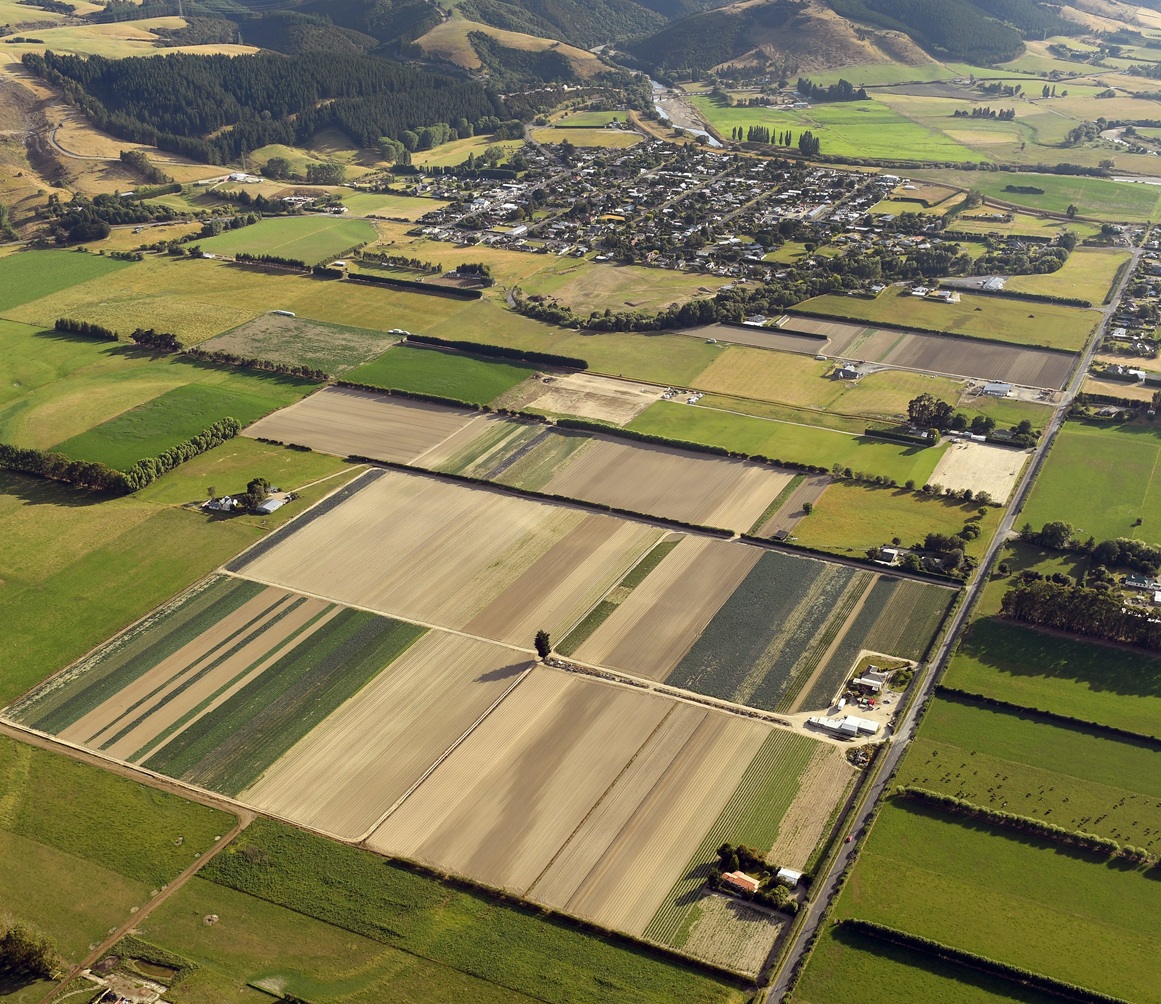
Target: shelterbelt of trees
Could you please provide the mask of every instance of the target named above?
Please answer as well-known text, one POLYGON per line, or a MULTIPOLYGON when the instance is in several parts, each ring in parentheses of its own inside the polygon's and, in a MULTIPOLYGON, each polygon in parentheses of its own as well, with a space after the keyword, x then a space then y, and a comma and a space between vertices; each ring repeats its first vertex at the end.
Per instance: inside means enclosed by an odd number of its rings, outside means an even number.
POLYGON ((97 127, 123 139, 150 145, 212 164, 228 163, 254 148, 273 143, 301 145, 325 128, 339 128, 361 146, 376 146, 383 137, 398 139, 405 133, 438 123, 466 122, 494 132, 506 114, 502 101, 479 83, 359 55, 331 52, 307 54, 291 59, 270 53, 243 57, 180 54, 120 59, 63 55, 50 52, 25 54, 25 68, 58 87, 97 127))

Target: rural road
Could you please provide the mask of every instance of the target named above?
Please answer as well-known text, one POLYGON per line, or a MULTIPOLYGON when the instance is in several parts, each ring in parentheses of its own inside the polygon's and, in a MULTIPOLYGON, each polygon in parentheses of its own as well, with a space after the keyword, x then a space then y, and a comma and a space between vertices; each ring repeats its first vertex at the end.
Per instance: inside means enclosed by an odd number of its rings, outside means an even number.
POLYGON ((840 889, 845 870, 858 853, 868 822, 912 739, 918 719, 932 694, 952 649, 966 623, 1000 549, 1008 539, 1029 492, 1067 415, 1072 401, 1082 385, 1104 331, 1137 267, 1142 251, 1135 247, 1131 260, 1107 306, 1101 308, 1102 320, 1075 369, 1066 391, 1054 412, 1013 494, 1006 512, 958 607, 935 655, 923 669, 918 691, 901 720, 897 723, 883 753, 870 768, 873 772, 865 798, 845 829, 857 839, 841 845, 827 874, 816 879, 807 917, 799 929, 782 966, 767 992, 766 1000, 777 1002, 790 991, 792 982, 809 945, 822 923, 830 903, 840 889))

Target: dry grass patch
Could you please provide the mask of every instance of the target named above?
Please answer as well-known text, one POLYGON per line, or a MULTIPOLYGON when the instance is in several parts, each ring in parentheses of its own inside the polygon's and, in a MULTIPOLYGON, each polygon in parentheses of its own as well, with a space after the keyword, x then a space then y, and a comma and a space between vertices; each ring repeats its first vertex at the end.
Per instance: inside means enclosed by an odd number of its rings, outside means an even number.
POLYGON ((270 415, 248 427, 246 434, 254 438, 263 438, 310 447, 315 450, 340 456, 364 456, 383 461, 410 462, 464 429, 474 418, 472 412, 340 387, 328 387, 292 406, 270 415))
POLYGON ((503 47, 535 52, 551 49, 566 57, 577 74, 584 77, 595 75, 605 68, 593 53, 556 41, 522 33, 495 28, 487 25, 455 17, 437 26, 417 40, 417 44, 430 54, 469 69, 479 69, 482 64, 468 37, 470 32, 481 32, 491 37, 503 47))
POLYGON ((344 839, 358 839, 367 832, 480 717, 517 682, 532 664, 524 657, 500 646, 440 632, 430 632, 354 697, 339 708, 267 770, 259 780, 240 795, 243 800, 263 810, 344 839))
POLYGON ((974 492, 986 491, 997 502, 1006 503, 1031 452, 984 443, 953 441, 945 449, 930 479, 934 483, 957 489, 969 488, 974 492))
POLYGON ((534 387, 542 392, 528 400, 524 406, 531 410, 554 415, 567 415, 624 425, 629 423, 651 404, 660 399, 662 390, 655 386, 614 379, 583 373, 572 373, 545 379, 534 387))
POLYGON ((576 652, 577 659, 588 664, 606 666, 649 679, 664 680, 761 556, 759 549, 698 537, 685 537, 576 652))
POLYGON ((708 891, 703 893, 695 906, 696 918, 690 926, 690 932, 681 949, 684 953, 742 973, 758 974, 764 966, 782 930, 790 922, 785 916, 767 911, 734 897, 708 891))
POLYGON ((801 776, 799 793, 782 818, 777 837, 767 856, 770 861, 786 867, 801 869, 805 868, 823 837, 831 821, 831 812, 844 796, 857 775, 855 769, 847 762, 844 750, 833 746, 820 744, 817 752, 801 776))

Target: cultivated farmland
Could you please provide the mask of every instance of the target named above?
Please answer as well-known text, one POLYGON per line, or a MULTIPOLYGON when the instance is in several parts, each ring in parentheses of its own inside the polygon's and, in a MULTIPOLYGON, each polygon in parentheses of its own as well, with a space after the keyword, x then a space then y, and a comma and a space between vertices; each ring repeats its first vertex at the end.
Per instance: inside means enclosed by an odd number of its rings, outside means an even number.
POLYGON ((653 402, 660 399, 660 390, 655 386, 610 379, 585 373, 569 373, 553 377, 547 386, 537 386, 538 394, 530 394, 523 406, 529 410, 550 415, 566 415, 623 425, 628 423, 653 402))
POLYGON ((249 427, 245 433, 255 438, 272 439, 342 456, 357 455, 383 461, 412 462, 467 425, 474 416, 470 411, 412 401, 349 388, 329 387, 249 427))
POLYGON ((980 341, 969 341, 943 335, 874 327, 853 323, 794 315, 789 317, 777 335, 779 342, 773 347, 813 354, 823 351, 832 356, 843 356, 905 368, 986 380, 1001 379, 1020 385, 1058 389, 1063 387, 1076 361, 1072 353, 1027 346, 1023 347, 980 341), (814 338, 794 337, 795 332, 826 337, 825 348, 814 338))
POLYGON ((540 627, 558 635, 569 628, 662 534, 654 528, 489 491, 456 486, 428 477, 393 472, 361 479, 361 488, 324 517, 302 525, 293 534, 271 538, 269 545, 231 566, 249 577, 424 623, 456 629, 513 645, 527 646, 540 627))

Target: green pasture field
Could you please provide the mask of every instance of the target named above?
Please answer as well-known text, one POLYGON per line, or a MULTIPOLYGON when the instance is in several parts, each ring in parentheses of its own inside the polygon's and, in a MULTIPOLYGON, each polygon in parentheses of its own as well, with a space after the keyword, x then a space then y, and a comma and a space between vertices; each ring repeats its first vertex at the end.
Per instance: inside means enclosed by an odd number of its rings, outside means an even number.
POLYGON ((223 351, 246 357, 313 367, 335 375, 376 358, 397 341, 398 337, 379 331, 332 324, 305 318, 266 314, 205 342, 202 347, 209 351, 223 351))
POLYGON ((1094 854, 1071 852, 1058 843, 948 815, 914 803, 894 799, 882 807, 857 866, 836 907, 838 917, 856 917, 920 934, 945 944, 1143 1004, 1161 1002, 1161 992, 1155 980, 1156 958, 1151 922, 1161 907, 1161 883, 1146 878, 1141 870, 1113 864, 1094 854))
POLYGON ((300 399, 314 386, 303 381, 277 377, 272 380, 253 374, 226 371, 228 379, 216 384, 189 384, 172 389, 79 435, 56 444, 53 449, 75 459, 103 462, 116 469, 126 470, 140 458, 157 456, 166 449, 190 438, 226 416, 233 417, 245 426, 270 412, 300 399))
POLYGON ((363 220, 336 217, 329 214, 266 219, 247 227, 226 231, 219 235, 198 242, 204 251, 229 255, 244 251, 256 254, 269 254, 287 258, 298 258, 311 265, 316 264, 343 252, 355 244, 373 241, 377 235, 373 225, 363 220))
POLYGON ((522 280, 519 285, 528 294, 551 295, 586 318, 591 311, 638 309, 651 311, 701 296, 710 296, 726 283, 717 277, 668 269, 594 262, 585 259, 533 256, 544 264, 540 270, 522 280))
POLYGON ((1051 520, 1068 520, 1082 539, 1092 535, 1098 541, 1126 537, 1161 544, 1161 477, 1158 472, 1161 455, 1161 435, 1151 423, 1108 426, 1069 421, 1064 425, 1021 513, 1021 522, 1027 521, 1037 528, 1051 520))
MULTIPOLYGON (((234 824, 231 816, 64 757, 0 736, 0 879, 5 917, 37 927, 54 939, 66 963, 78 963, 95 943, 147 901, 153 892, 180 873, 234 824)), ((14 1000, 40 1001, 51 988, 48 982, 37 982, 27 991, 32 996, 13 995, 14 1000)))
POLYGON ((925 179, 981 191, 988 198, 1024 207, 1064 214, 1070 204, 1076 204, 1080 216, 1116 222, 1141 222, 1158 219, 1161 190, 1151 185, 1111 181, 1106 179, 1077 176, 1034 174, 1021 172, 971 172, 932 170, 916 170, 914 175, 925 179), (1044 194, 1024 194, 1003 191, 1007 185, 1041 188, 1044 194))
POLYGON ((972 220, 964 217, 988 212, 987 206, 955 217, 954 230, 984 235, 995 232, 1006 235, 1054 237, 1064 230, 1072 231, 1082 238, 1097 236, 1099 232, 1099 225, 1074 219, 1069 221, 1017 212, 1012 212, 1012 222, 1005 222, 986 220, 972 220))
POLYGON ((935 61, 918 65, 908 65, 893 62, 858 64, 834 70, 810 71, 809 78, 813 83, 824 85, 835 83, 840 79, 846 79, 857 86, 878 86, 923 81, 936 81, 955 78, 959 73, 935 61))
POLYGON ((924 450, 821 428, 797 425, 683 404, 662 401, 652 405, 627 426, 632 430, 676 440, 717 446, 747 454, 830 467, 835 463, 902 481, 913 479, 918 483, 927 483, 942 453, 937 450, 924 450))
POLYGON ((473 404, 486 404, 531 376, 536 371, 528 366, 481 359, 466 355, 433 349, 399 346, 391 349, 378 359, 352 371, 348 376, 351 381, 389 389, 436 395, 473 404))
POLYGON ((894 1004, 902 1000, 922 1001, 929 1004, 1059 1004, 1060 998, 1039 993, 1022 986, 935 958, 924 953, 896 946, 834 926, 828 926, 823 931, 794 994, 796 1004, 849 1004, 852 986, 858 986, 860 1004, 894 1004))
POLYGON ((520 140, 497 141, 491 134, 464 138, 441 145, 430 150, 418 151, 413 155, 413 163, 423 168, 457 166, 465 162, 471 153, 479 157, 488 147, 499 146, 504 152, 506 157, 524 145, 520 140))
POLYGON ((944 694, 927 710, 920 733, 898 773, 896 781, 941 792, 982 806, 1034 817, 1069 829, 1095 833, 1129 845, 1145 847, 1156 856, 1161 838, 1161 745, 1119 739, 1095 730, 1065 727, 1030 713, 1008 711, 944 694))
POLYGON ((381 193, 358 193, 343 194, 343 204, 347 206, 354 215, 363 216, 371 214, 409 220, 415 220, 429 212, 446 207, 449 203, 442 200, 409 196, 397 192, 381 193))
POLYGON ((129 266, 130 263, 78 251, 25 251, 0 258, 0 311, 7 312, 12 308, 92 280, 106 277, 129 266))
POLYGON ((798 304, 794 311, 806 314, 822 314, 874 323, 881 322, 1026 345, 1073 351, 1082 349, 1101 317, 1094 311, 1048 303, 1030 302, 962 293, 960 303, 942 303, 911 295, 909 289, 890 286, 873 300, 830 293, 798 304))
POLYGON ((457 888, 365 851, 335 843, 276 822, 259 819, 201 872, 204 878, 447 967, 458 982, 464 972, 528 998, 565 1004, 720 1002, 742 1003, 748 994, 720 980, 650 953, 647 949, 587 933, 533 909, 501 903, 485 895, 457 888))
POLYGON ((564 113, 561 117, 553 120, 553 125, 562 128, 601 128, 615 121, 624 123, 627 119, 626 112, 608 111, 574 111, 564 113))
POLYGON ((10 701, 159 605, 348 479, 358 470, 333 457, 290 450, 239 437, 185 464, 135 496, 103 501, 60 484, 0 471, 0 532, 7 544, 0 554, 0 617, 7 626, 0 641, 0 705, 10 701), (215 517, 176 508, 184 503, 204 501, 209 486, 221 491, 241 491, 254 476, 265 476, 284 489, 295 489, 303 498, 270 517, 215 517))
POLYGON ((743 773, 733 794, 691 858, 681 878, 670 891, 645 930, 644 936, 651 940, 680 947, 688 936, 698 909, 696 891, 706 883, 718 847, 724 842, 763 849, 773 846, 784 815, 798 796, 800 779, 807 766, 819 751, 819 743, 802 735, 773 730, 743 773))
POLYGON ((550 326, 514 313, 488 300, 474 302, 456 317, 430 327, 424 332, 435 336, 551 353, 585 359, 594 373, 680 386, 688 383, 710 363, 721 349, 697 339, 681 335, 613 332, 587 333, 550 326))
POLYGON ((377 220, 378 242, 368 247, 366 251, 407 257, 442 265, 445 271, 451 271, 464 262, 488 264, 497 285, 493 290, 484 291, 486 297, 501 298, 504 287, 522 284, 524 278, 544 270, 569 268, 584 269, 591 264, 588 259, 560 258, 554 255, 549 256, 481 245, 464 247, 420 236, 412 236, 407 232, 415 228, 411 225, 377 220))
POLYGON ((1087 299, 1095 305, 1101 305, 1111 293, 1112 284, 1120 266, 1129 260, 1131 252, 1124 249, 1112 249, 1076 247, 1060 270, 1053 273, 1011 277, 1004 287, 1013 291, 1055 296, 1087 299))
POLYGON ((578 147, 625 148, 634 146, 643 140, 641 133, 624 129, 547 127, 531 130, 529 134, 532 139, 541 143, 557 144, 567 141, 578 147))
POLYGON ((987 160, 984 156, 956 142, 940 132, 908 119, 877 100, 818 104, 803 110, 783 110, 771 107, 726 107, 709 96, 693 96, 690 101, 718 132, 727 136, 734 127, 767 126, 774 132, 790 129, 794 145, 805 131, 811 131, 820 141, 822 154, 853 157, 896 158, 961 162, 987 160))
POLYGON ((44 296, 7 311, 5 315, 16 321, 49 326, 60 316, 93 321, 128 335, 137 326, 175 333, 186 345, 198 343, 272 310, 288 310, 304 317, 324 318, 334 324, 385 331, 395 326, 422 333, 465 309, 467 302, 334 280, 318 279, 287 271, 277 271, 204 259, 176 259, 166 255, 149 257, 130 268, 44 296))
MULTIPOLYGON (((956 535, 967 520, 978 513, 978 503, 929 496, 902 489, 872 487, 849 481, 839 481, 830 485, 816 503, 812 512, 795 526, 793 533, 797 543, 837 553, 861 552, 871 547, 888 545, 897 536, 906 548, 923 540, 928 532, 956 535)), ((989 506, 980 523, 981 535, 967 544, 967 554, 981 554, 999 522, 1001 510, 989 506)))
POLYGON ((943 681, 947 686, 1017 704, 1161 738, 1161 659, 1121 647, 1101 645, 1068 636, 1046 634, 996 618, 984 618, 975 622, 962 640, 943 681))
POLYGON ((400 1004, 445 1004, 466 1000, 488 1004, 528 1004, 533 999, 441 964, 342 929, 247 894, 195 877, 147 919, 138 937, 194 961, 200 969, 180 979, 165 997, 176 1004, 215 1004, 223 1000, 272 999, 247 985, 261 984, 304 999, 339 1004, 379 1004, 385 1000, 400 1004), (220 917, 216 925, 206 925, 202 918, 212 913, 220 917))

